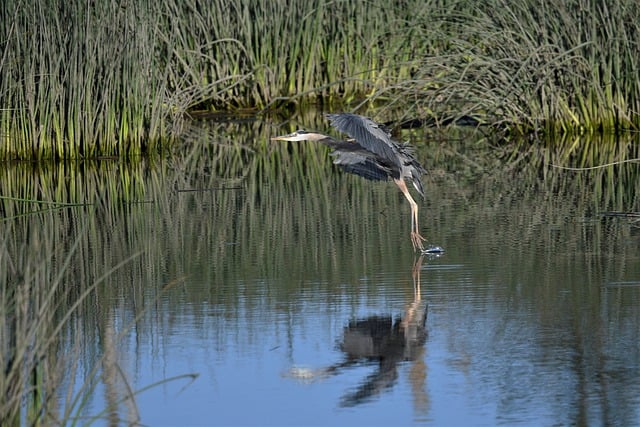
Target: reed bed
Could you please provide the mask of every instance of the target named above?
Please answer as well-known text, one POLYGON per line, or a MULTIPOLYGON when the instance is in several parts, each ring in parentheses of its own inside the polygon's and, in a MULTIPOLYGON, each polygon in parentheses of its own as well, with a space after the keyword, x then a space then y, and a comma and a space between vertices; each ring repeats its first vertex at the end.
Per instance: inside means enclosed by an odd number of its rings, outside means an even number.
POLYGON ((473 116, 486 123, 524 131, 542 131, 548 133, 573 133, 637 129, 640 119, 640 82, 638 78, 640 61, 640 11, 633 1, 624 1, 613 4, 583 0, 567 1, 517 1, 493 0, 481 5, 465 1, 453 3, 449 12, 430 18, 448 23, 448 27, 433 25, 424 37, 436 39, 439 32, 445 43, 438 53, 423 58, 415 82, 400 82, 398 88, 392 88, 396 99, 404 99, 412 95, 416 101, 411 115, 425 116, 433 112, 446 117, 473 116))
POLYGON ((605 4, 592 0, 529 0, 445 1, 441 0, 389 2, 378 0, 352 2, 327 0, 257 1, 139 0, 128 3, 116 0, 96 2, 51 0, 6 0, 0 9, 0 158, 89 158, 110 155, 133 155, 154 150, 161 141, 172 140, 181 132, 183 114, 196 110, 229 110, 249 108, 256 112, 319 102, 327 108, 361 110, 373 105, 393 111, 393 118, 433 118, 436 124, 471 116, 482 123, 525 132, 552 132, 617 131, 637 127, 640 107, 639 63, 640 13, 633 0, 605 4))
POLYGON ((436 124, 471 116, 481 122, 512 130, 548 132, 617 131, 637 127, 640 108, 638 70, 640 21, 637 6, 630 0, 608 6, 595 1, 490 0, 481 5, 467 1, 346 2, 322 1, 284 3, 263 1, 231 3, 231 13, 226 2, 214 2, 204 9, 197 0, 176 4, 166 0, 164 6, 172 17, 171 61, 168 67, 174 74, 172 88, 190 95, 187 108, 273 107, 318 102, 329 108, 363 109, 374 105, 393 112, 394 118, 434 118, 436 124), (186 30, 178 21, 184 16, 191 25, 186 30))
POLYGON ((142 1, 130 6, 114 1, 97 2, 45 0, 30 2, 8 0, 0 5, 0 68, 3 78, 0 82, 0 158, 90 158, 113 155, 134 155, 154 149, 155 144, 172 133, 168 119, 172 113, 165 104, 166 86, 165 69, 156 60, 158 50, 154 34, 156 28, 151 3, 142 1))

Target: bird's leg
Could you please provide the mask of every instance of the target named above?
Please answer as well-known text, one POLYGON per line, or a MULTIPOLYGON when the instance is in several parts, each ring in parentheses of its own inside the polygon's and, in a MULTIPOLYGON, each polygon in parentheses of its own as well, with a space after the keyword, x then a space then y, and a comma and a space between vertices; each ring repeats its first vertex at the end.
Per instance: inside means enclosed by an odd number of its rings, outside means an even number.
POLYGON ((418 205, 412 197, 403 179, 394 179, 394 181, 410 204, 411 208, 411 239, 414 249, 418 249, 422 252, 424 249, 422 242, 426 239, 420 235, 418 225, 418 205))
POLYGON ((414 249, 418 249, 421 251, 425 250, 422 242, 426 239, 420 235, 418 225, 418 209, 417 205, 414 201, 411 207, 412 213, 412 226, 411 237, 414 249))

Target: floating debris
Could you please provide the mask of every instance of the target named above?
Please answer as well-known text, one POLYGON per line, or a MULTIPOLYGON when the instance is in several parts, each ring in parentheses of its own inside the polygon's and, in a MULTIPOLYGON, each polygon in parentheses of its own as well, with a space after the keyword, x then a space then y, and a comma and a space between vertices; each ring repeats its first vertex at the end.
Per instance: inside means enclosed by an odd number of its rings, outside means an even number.
POLYGON ((442 254, 445 252, 443 248, 440 246, 430 246, 422 250, 422 253, 425 254, 442 254))

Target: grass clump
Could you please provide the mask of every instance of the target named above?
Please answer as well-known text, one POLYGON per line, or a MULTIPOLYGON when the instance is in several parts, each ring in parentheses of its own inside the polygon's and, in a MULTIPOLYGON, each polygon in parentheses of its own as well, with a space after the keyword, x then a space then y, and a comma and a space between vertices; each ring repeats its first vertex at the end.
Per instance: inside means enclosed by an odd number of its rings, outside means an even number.
POLYGON ((416 100, 409 114, 421 116, 432 114, 441 117, 457 117, 471 115, 483 122, 528 132, 543 131, 548 133, 614 131, 637 128, 640 123, 640 82, 638 78, 640 61, 640 12, 635 3, 629 0, 609 4, 588 0, 559 1, 527 0, 512 1, 492 0, 480 6, 472 2, 460 1, 428 17, 434 25, 426 25, 422 38, 443 41, 433 54, 424 56, 413 81, 400 83, 395 87, 379 91, 378 95, 393 94, 385 99, 401 104, 408 98, 416 100))
POLYGON ((467 0, 408 0, 403 2, 314 0, 267 1, 136 0, 130 3, 113 0, 89 3, 79 0, 6 0, 0 9, 0 158, 57 158, 135 155, 155 148, 158 142, 179 134, 184 113, 195 110, 274 109, 307 103, 320 103, 333 109, 358 109, 375 104, 414 118, 433 117, 437 123, 447 123, 456 118, 472 117, 477 121, 523 131, 572 132, 637 128, 640 108, 639 60, 640 12, 633 0, 623 0, 610 4, 589 0, 488 0, 481 5, 467 0))
MULTIPOLYGON (((89 425, 96 421, 108 421, 110 425, 136 425, 141 421, 135 400, 139 394, 157 386, 178 380, 194 380, 198 374, 177 375, 137 389, 132 387, 121 366, 122 340, 155 302, 139 307, 135 316, 127 325, 118 324, 115 298, 108 299, 109 286, 104 286, 135 259, 135 255, 118 262, 110 268, 103 265, 96 268, 90 254, 89 241, 97 234, 92 227, 80 228, 74 239, 65 239, 64 233, 74 228, 50 211, 15 219, 6 228, 7 232, 0 241, 0 371, 0 426, 73 425, 89 425), (99 391, 104 391, 104 408, 95 414, 92 405, 99 391), (51 234, 43 234, 40 227, 46 228, 51 234), (30 239, 18 239, 26 234, 30 239)), ((164 285, 162 292, 174 285, 177 280, 164 285)))
POLYGON ((217 85, 221 90, 213 91, 202 97, 200 106, 208 108, 251 107, 263 108, 285 102, 317 102, 328 103, 337 98, 351 99, 364 96, 376 88, 409 76, 410 66, 398 66, 410 60, 412 54, 423 49, 419 44, 428 41, 412 39, 406 30, 417 8, 425 4, 415 1, 392 3, 377 1, 357 2, 320 0, 283 2, 266 0, 225 2, 215 1, 208 3, 205 8, 199 0, 174 1, 165 0, 163 5, 170 19, 164 26, 175 29, 166 40, 173 53, 171 58, 172 82, 176 89, 198 87, 203 88, 226 79, 226 85, 217 85))
POLYGON ((85 2, 78 0, 39 0, 31 2, 7 0, 0 7, 0 86, 0 158, 70 158, 115 155, 134 155, 149 149, 172 131, 166 121, 171 112, 163 105, 166 85, 163 69, 159 67, 154 31, 155 27, 151 3, 142 1, 129 5, 115 1, 85 2))

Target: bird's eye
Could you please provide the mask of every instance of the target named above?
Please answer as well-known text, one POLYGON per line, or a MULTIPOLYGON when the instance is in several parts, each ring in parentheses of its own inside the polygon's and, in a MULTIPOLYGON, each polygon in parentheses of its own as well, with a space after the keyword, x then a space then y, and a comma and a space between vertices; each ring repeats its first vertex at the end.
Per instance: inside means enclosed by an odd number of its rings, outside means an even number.
POLYGON ((305 130, 299 130, 295 133, 300 134, 306 134, 309 133, 305 130))

